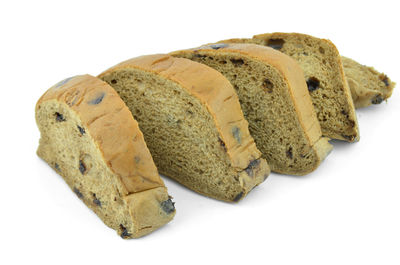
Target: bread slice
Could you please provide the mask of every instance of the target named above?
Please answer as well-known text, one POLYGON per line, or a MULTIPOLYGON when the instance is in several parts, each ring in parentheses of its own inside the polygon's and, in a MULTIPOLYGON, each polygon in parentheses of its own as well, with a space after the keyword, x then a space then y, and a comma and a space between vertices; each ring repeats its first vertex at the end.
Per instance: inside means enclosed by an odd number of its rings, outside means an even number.
POLYGON ((357 119, 349 88, 344 75, 341 59, 338 51, 332 42, 328 40, 316 38, 308 35, 295 33, 273 33, 256 35, 251 39, 234 39, 220 41, 223 43, 252 43, 267 46, 273 48, 290 56, 298 62, 303 71, 308 87, 321 127, 323 135, 334 139, 345 140, 349 142, 359 141, 359 131, 357 119))
POLYGON ((359 63, 349 58, 342 56, 342 61, 344 69, 345 74, 349 85, 354 103, 356 108, 360 108, 369 106, 373 104, 379 104, 385 100, 387 100, 392 94, 395 83, 390 80, 386 75, 375 70, 374 68, 359 64, 359 63))
POLYGON ((257 185, 264 181, 269 173, 268 165, 261 155, 248 131, 248 123, 244 118, 236 95, 231 85, 220 73, 206 66, 184 59, 176 58, 166 55, 149 55, 132 59, 117 65, 102 73, 99 77, 111 85, 126 103, 137 120, 158 168, 162 174, 172 178, 193 190, 213 198, 228 201, 238 201, 257 185))
POLYGON ((133 118, 127 107, 112 88, 100 79, 87 75, 83 75, 66 79, 51 87, 38 101, 36 107, 36 121, 41 133, 40 144, 36 153, 60 174, 78 197, 102 219, 105 224, 118 232, 122 238, 135 238, 148 234, 171 220, 175 214, 174 204, 169 196, 163 182, 160 178, 137 123, 133 118))
POLYGON ((322 137, 320 128, 303 76, 303 72, 294 60, 287 56, 270 48, 249 44, 215 44, 193 49, 179 51, 171 53, 173 56, 187 58, 207 65, 221 72, 233 85, 238 95, 245 116, 248 121, 251 134, 254 138, 257 146, 270 165, 272 171, 288 174, 303 175, 315 170, 332 148, 327 139, 322 137))

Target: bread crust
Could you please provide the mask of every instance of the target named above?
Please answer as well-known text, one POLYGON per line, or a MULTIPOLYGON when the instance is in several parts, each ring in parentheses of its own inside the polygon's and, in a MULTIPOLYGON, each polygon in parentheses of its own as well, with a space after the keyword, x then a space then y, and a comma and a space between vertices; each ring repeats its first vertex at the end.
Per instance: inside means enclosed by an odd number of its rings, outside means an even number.
POLYGON ((322 138, 321 129, 305 82, 303 72, 299 65, 290 57, 271 48, 253 44, 231 43, 219 49, 215 49, 210 45, 204 45, 200 47, 181 51, 177 51, 170 53, 173 55, 189 51, 195 53, 200 50, 204 51, 205 50, 211 54, 217 54, 222 51, 229 53, 237 53, 271 65, 277 69, 285 79, 288 85, 290 95, 294 105, 300 124, 309 143, 314 149, 318 155, 319 160, 311 171, 297 173, 301 175, 306 174, 314 170, 332 149, 332 146, 328 143, 327 138, 322 138))
POLYGON ((163 182, 159 175, 156 167, 144 141, 143 135, 129 110, 112 87, 98 78, 87 75, 81 75, 64 80, 55 85, 45 92, 36 104, 36 112, 43 102, 53 100, 66 104, 74 111, 78 113, 87 132, 94 139, 108 166, 119 177, 125 188, 123 192, 125 195, 164 186, 163 182), (90 102, 99 98, 102 97, 101 102, 94 107, 90 102), (141 157, 140 163, 134 163, 134 157, 141 157))

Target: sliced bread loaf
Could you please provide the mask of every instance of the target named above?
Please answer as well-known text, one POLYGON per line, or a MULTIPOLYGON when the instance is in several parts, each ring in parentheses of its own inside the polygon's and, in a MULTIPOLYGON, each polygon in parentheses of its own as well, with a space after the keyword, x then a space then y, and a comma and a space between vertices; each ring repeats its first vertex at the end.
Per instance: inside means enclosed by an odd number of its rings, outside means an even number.
POLYGON ((212 44, 193 49, 179 51, 171 53, 173 56, 187 58, 207 65, 221 72, 233 85, 238 95, 245 116, 248 121, 251 134, 254 138, 257 146, 270 165, 272 171, 289 174, 302 175, 314 171, 332 148, 327 138, 321 137, 321 131, 304 79, 302 70, 293 59, 273 49, 251 44, 212 44))
POLYGON ((366 107, 372 104, 379 104, 385 100, 387 100, 392 94, 395 83, 390 80, 386 75, 375 70, 374 68, 359 64, 359 63, 349 58, 342 56, 342 61, 345 73, 351 92, 354 103, 356 108, 366 107))
POLYGON ((260 157, 261 155, 248 131, 248 123, 244 118, 236 95, 230 83, 218 72, 206 66, 186 59, 176 58, 166 55, 150 55, 132 59, 117 65, 102 73, 99 77, 114 87, 130 109, 139 124, 157 166, 161 173, 202 194, 218 199, 228 201, 238 201, 257 185, 264 181, 269 173, 269 167, 266 161, 260 157))
MULTIPOLYGON (((345 76, 349 86, 355 108, 359 108, 369 106, 372 104, 379 104, 383 101, 388 99, 391 96, 395 83, 390 80, 386 75, 377 71, 372 67, 363 65, 347 57, 341 56, 345 76)), ((220 41, 220 43, 249 43, 272 47, 273 48, 285 52, 284 46, 292 45, 296 43, 286 43, 285 39, 277 37, 278 38, 270 38, 266 41, 265 36, 271 36, 268 34, 261 34, 263 35, 258 35, 253 38, 239 38, 220 41)), ((302 44, 296 44, 301 47, 302 44)), ((276 37, 278 33, 274 33, 276 37)), ((285 36, 290 35, 286 33, 285 36)), ((320 53, 319 49, 317 53, 320 53)), ((290 55, 287 51, 286 53, 290 55)))
POLYGON ((267 46, 273 48, 290 56, 298 62, 303 71, 308 87, 321 127, 323 135, 332 138, 353 142, 359 140, 359 132, 357 119, 349 88, 344 75, 343 68, 340 55, 333 43, 328 40, 316 38, 308 35, 295 33, 274 33, 270 34, 263 34, 254 36, 253 39, 234 39, 221 41, 221 43, 252 43, 267 46))
POLYGON ((148 234, 171 220, 175 214, 174 204, 169 196, 163 182, 160 178, 155 165, 137 123, 133 118, 127 107, 112 88, 100 79, 87 75, 65 79, 49 89, 38 101, 36 107, 36 121, 41 133, 40 144, 36 153, 60 174, 78 197, 102 219, 105 224, 114 229, 124 238, 134 238, 148 234))

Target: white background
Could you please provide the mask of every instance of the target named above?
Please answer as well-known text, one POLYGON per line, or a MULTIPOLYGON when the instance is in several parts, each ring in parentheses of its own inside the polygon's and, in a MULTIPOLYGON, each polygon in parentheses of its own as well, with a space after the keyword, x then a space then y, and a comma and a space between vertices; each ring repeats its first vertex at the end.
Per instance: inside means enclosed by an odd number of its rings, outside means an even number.
POLYGON ((177 214, 173 221, 161 229, 143 238, 135 240, 123 240, 112 230, 107 227, 72 193, 62 179, 35 154, 39 137, 34 118, 34 104, 44 91, 57 82, 72 75, 88 73, 94 75, 123 60, 144 54, 163 53, 233 37, 249 37, 255 34, 278 31, 289 32, 301 32, 332 40, 342 54, 383 71, 395 81, 400 82, 398 46, 399 9, 393 1, 296 1, 291 3, 282 1, 220 1, 214 0, 178 1, 46 1, 1 1, 0 8, 1 125, 0 232, 0 264, 162 264, 353 264, 400 264, 400 207, 399 140, 400 94, 397 86, 391 99, 386 103, 358 111, 361 141, 355 144, 334 142, 335 149, 319 169, 307 176, 299 177, 274 174, 238 204, 224 203, 198 195, 167 179, 164 180, 176 202, 177 214))

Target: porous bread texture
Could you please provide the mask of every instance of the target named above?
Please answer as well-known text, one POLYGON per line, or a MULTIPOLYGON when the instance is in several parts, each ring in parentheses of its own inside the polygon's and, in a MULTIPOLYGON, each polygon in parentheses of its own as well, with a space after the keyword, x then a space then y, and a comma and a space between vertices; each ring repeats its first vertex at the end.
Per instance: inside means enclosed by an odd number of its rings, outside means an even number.
POLYGON ((171 220, 175 214, 174 204, 171 200, 155 166, 138 125, 125 105, 116 92, 104 82, 97 78, 87 75, 65 79, 52 87, 38 100, 36 107, 36 120, 41 136, 37 154, 43 159, 61 175, 69 186, 82 201, 98 215, 105 224, 118 232, 122 238, 135 238, 148 234, 171 220))
POLYGON ((360 108, 369 106, 373 104, 379 104, 385 100, 387 100, 392 94, 395 83, 390 80, 385 74, 379 72, 372 67, 365 66, 349 58, 342 56, 342 61, 344 69, 345 74, 349 85, 354 103, 356 108, 360 108))
POLYGON ((272 171, 288 174, 303 175, 315 170, 332 148, 327 139, 322 137, 320 127, 307 90, 302 71, 294 60, 289 57, 270 48, 249 44, 214 44, 192 49, 172 52, 172 56, 187 58, 207 65, 222 73, 231 83, 237 92, 244 115, 248 121, 251 134, 254 138, 257 146, 271 167, 272 171))
POLYGON ((228 201, 238 201, 257 185, 264 181, 270 171, 267 162, 263 159, 248 131, 248 123, 244 118, 237 97, 231 85, 220 73, 206 66, 187 60, 160 54, 138 57, 127 61, 113 67, 103 73, 99 77, 111 85, 120 95, 138 121, 154 160, 160 172, 197 192, 216 199, 228 201))
POLYGON ((338 51, 333 43, 328 40, 316 38, 308 35, 296 33, 272 33, 256 35, 251 39, 234 39, 219 41, 222 43, 252 43, 273 48, 290 56, 298 62, 303 71, 317 116, 320 123, 323 135, 330 138, 354 142, 359 140, 359 131, 357 119, 353 102, 351 97, 351 93, 344 75, 341 59, 338 51))

